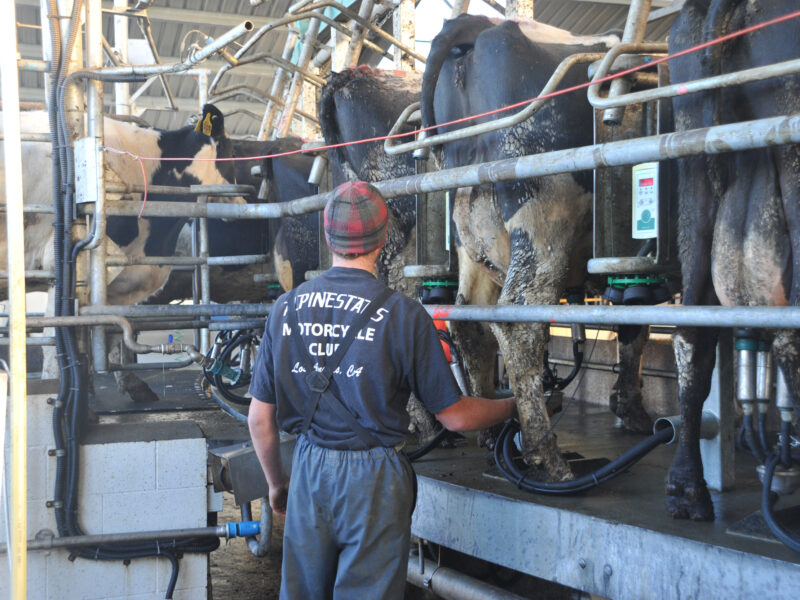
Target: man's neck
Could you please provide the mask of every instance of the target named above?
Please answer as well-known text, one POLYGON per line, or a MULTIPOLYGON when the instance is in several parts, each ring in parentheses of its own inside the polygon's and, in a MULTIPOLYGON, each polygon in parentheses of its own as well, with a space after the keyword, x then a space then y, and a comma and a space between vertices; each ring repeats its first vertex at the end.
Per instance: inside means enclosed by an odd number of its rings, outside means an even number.
POLYGON ((376 262, 375 257, 370 252, 370 254, 359 256, 351 259, 345 258, 335 254, 332 254, 332 267, 340 267, 358 269, 364 270, 374 275, 376 274, 376 262))

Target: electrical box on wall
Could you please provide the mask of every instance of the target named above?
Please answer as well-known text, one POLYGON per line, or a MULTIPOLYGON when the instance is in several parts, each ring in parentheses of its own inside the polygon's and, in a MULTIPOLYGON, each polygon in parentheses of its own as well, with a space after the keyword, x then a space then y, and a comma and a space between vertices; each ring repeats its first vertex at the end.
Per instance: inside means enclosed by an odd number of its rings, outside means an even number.
POLYGON ((632 238, 637 239, 650 239, 658 237, 659 217, 659 162, 649 162, 635 165, 632 169, 632 238))

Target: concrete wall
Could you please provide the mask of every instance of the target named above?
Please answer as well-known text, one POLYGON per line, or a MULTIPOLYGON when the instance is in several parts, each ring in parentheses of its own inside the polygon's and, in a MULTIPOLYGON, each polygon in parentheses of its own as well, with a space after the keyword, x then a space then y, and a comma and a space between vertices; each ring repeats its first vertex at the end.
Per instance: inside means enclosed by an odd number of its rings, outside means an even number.
MULTIPOLYGON (((80 522, 85 532, 91 534, 196 527, 207 525, 206 443, 199 428, 191 421, 94 426, 81 449, 80 522)), ((67 551, 55 550, 50 552, 31 552, 28 556, 28 599, 33 600, 123 599, 146 600, 164 598, 171 573, 169 560, 155 558, 135 559, 127 567, 121 563, 80 559, 69 561, 67 551)), ((51 409, 46 400, 56 394, 33 394, 28 396, 28 538, 32 539, 42 528, 57 531, 53 512, 45 503, 52 497, 56 462, 47 452, 52 446, 51 409)), ((196 600, 206 597, 208 559, 206 554, 186 554, 182 559, 174 599, 196 600)), ((0 559, 0 598, 11 597, 7 556, 0 559)), ((5 515, 0 513, 0 537, 5 541, 5 515)))

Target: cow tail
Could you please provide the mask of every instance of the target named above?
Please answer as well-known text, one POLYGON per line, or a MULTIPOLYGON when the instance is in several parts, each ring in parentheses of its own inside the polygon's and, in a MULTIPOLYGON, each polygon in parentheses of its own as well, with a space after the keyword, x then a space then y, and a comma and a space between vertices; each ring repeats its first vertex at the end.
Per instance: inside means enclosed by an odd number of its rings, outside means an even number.
MULTIPOLYGON (((357 73, 355 69, 347 69, 339 73, 334 73, 328 83, 322 88, 318 105, 318 118, 321 131, 326 144, 331 145, 339 144, 344 141, 340 131, 336 113, 335 97, 337 93, 348 85, 354 78, 357 73)), ((328 150, 335 156, 338 163, 342 165, 349 165, 346 153, 343 147, 328 150)))
POLYGON ((426 62, 421 93, 421 108, 423 127, 429 127, 436 124, 434 112, 434 93, 441 69, 448 55, 453 48, 464 46, 473 46, 479 33, 494 26, 492 22, 485 17, 464 14, 455 19, 446 20, 442 29, 433 40, 426 62))

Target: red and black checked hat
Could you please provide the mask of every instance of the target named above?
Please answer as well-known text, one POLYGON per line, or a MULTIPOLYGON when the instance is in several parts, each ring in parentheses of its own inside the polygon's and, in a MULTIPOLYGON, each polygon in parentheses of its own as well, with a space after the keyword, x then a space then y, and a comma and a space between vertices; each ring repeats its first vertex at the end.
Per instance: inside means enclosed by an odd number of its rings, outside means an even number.
POLYGON ((358 181, 344 183, 336 188, 324 211, 324 228, 327 242, 331 249, 339 254, 363 255, 370 252, 381 246, 384 241, 388 219, 388 212, 384 201, 378 190, 367 182, 358 181))

